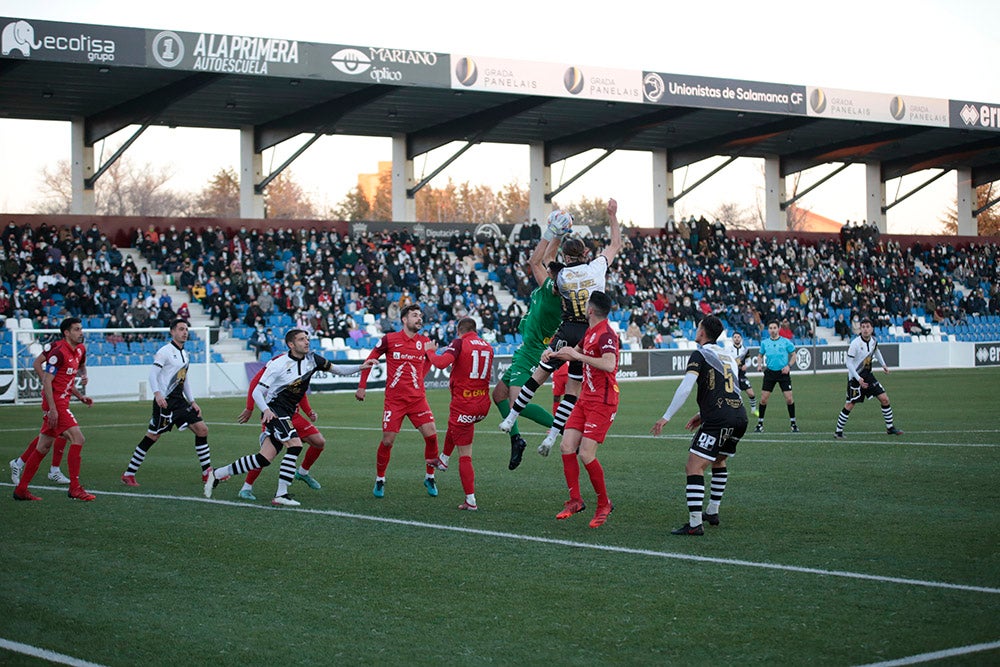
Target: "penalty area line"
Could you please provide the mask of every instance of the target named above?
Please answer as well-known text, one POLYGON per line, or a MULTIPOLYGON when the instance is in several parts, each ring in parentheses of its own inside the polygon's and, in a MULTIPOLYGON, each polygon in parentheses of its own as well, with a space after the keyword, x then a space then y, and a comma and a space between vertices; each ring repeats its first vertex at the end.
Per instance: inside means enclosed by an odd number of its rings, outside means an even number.
MULTIPOLYGON (((203 503, 249 510, 291 512, 319 516, 325 516, 467 534, 472 535, 622 554, 637 555, 657 558, 798 573, 921 587, 993 594, 1000 594, 1000 588, 970 585, 824 569, 738 559, 732 559, 591 543, 490 530, 352 513, 333 510, 321 510, 305 508, 275 507, 225 500, 162 494, 148 494, 114 491, 97 491, 90 489, 95 495, 122 497, 140 500, 145 499, 203 503)), ((41 486, 36 488, 60 491, 65 487, 41 486)), ((8 483, 0 483, 0 486, 13 486, 8 483)))
POLYGON ((909 656, 893 660, 867 664, 859 667, 893 667, 923 663, 947 658, 979 652, 1000 649, 1000 641, 991 642, 959 647, 909 656))
POLYGON ((75 667, 104 667, 98 663, 90 662, 49 650, 22 643, 0 638, 0 648, 13 652, 60 664, 69 665, 75 667))

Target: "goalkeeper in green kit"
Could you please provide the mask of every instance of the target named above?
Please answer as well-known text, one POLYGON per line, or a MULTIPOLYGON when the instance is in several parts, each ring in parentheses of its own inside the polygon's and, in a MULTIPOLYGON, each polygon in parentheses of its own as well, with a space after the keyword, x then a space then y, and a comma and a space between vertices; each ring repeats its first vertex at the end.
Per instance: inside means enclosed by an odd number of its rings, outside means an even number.
MULTIPOLYGON (((511 365, 496 384, 492 393, 492 399, 504 418, 510 413, 510 393, 516 396, 526 380, 530 378, 550 339, 561 323, 561 299, 555 289, 554 278, 561 266, 553 261, 559 248, 559 230, 550 224, 529 259, 529 265, 535 280, 540 286, 531 293, 529 308, 521 320, 518 330, 522 337, 522 343, 513 356, 511 365)), ((520 465, 526 444, 515 425, 510 432, 511 454, 508 468, 513 471, 520 465)), ((531 404, 520 414, 546 428, 551 428, 553 421, 553 415, 537 404, 531 404)))

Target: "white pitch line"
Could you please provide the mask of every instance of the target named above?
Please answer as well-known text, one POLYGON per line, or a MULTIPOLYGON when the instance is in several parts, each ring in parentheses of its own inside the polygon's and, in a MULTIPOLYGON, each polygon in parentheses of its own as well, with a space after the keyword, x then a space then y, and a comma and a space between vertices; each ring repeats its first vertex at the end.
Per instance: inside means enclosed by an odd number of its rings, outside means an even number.
MULTIPOLYGON (((848 439, 844 441, 833 440, 832 433, 829 438, 816 439, 818 433, 793 435, 789 433, 787 438, 763 438, 747 435, 740 442, 746 445, 755 443, 784 444, 797 442, 803 444, 828 444, 832 445, 856 444, 904 447, 908 446, 925 447, 977 448, 1000 448, 1000 443, 965 443, 919 442, 881 439, 865 440, 848 439)), ((691 439, 691 433, 667 434, 656 436, 647 433, 633 434, 610 433, 605 437, 609 439, 626 440, 672 440, 687 441, 691 439)), ((345 426, 340 424, 326 424, 316 423, 317 428, 333 431, 345 431, 382 432, 380 427, 345 426)), ((98 424, 81 426, 84 431, 95 429, 124 428, 134 429, 138 432, 144 424, 98 424)), ((1000 431, 987 430, 979 431, 963 431, 910 432, 911 435, 938 434, 996 433, 1000 431)), ((218 422, 204 421, 207 426, 247 428, 255 427, 255 424, 238 424, 234 422, 218 422)), ((36 427, 0 428, 0 433, 37 432, 36 427)), ((525 431, 525 435, 545 435, 541 432, 525 431)), ((858 435, 871 435, 878 432, 858 432, 858 435)), ((494 435, 502 435, 497 430, 494 435)))
POLYGON ((860 667, 893 667, 916 664, 926 662, 962 655, 978 652, 1000 649, 1000 641, 992 642, 959 647, 915 655, 893 660, 867 664, 860 667))
MULTIPOLYGON (((1000 594, 1000 588, 875 575, 836 570, 830 570, 737 559, 730 559, 580 542, 497 531, 471 528, 329 510, 320 510, 304 508, 279 508, 233 501, 161 494, 147 494, 113 491, 88 490, 99 496, 105 495, 141 499, 176 500, 186 502, 194 502, 249 509, 271 511, 292 512, 431 529, 491 537, 616 553, 648 556, 658 558, 690 561, 837 577, 897 584, 992 594, 1000 594)), ((37 486, 38 489, 61 491, 66 487, 37 486)), ((0 486, 12 487, 11 483, 0 483, 0 486)))
POLYGON ((102 665, 55 652, 26 644, 0 638, 0 649, 3 649, 56 663, 68 665, 75 667, 103 667, 102 665))

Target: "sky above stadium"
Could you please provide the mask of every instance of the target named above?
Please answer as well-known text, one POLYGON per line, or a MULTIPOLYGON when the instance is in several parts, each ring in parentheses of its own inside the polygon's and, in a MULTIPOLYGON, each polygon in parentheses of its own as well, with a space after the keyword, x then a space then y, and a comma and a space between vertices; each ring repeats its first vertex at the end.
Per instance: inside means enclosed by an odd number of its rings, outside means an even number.
MULTIPOLYGON (((190 0, 150 3, 127 0, 0 0, 0 16, 84 23, 274 37, 318 42, 395 47, 546 62, 561 62, 930 97, 1000 102, 1000 42, 993 33, 1000 22, 1000 3, 988 0, 846 0, 836 3, 807 3, 789 0, 685 2, 550 3, 524 0, 354 3, 301 0, 220 3, 190 0)), ((0 212, 31 212, 38 197, 41 169, 69 156, 69 124, 4 119, 0 121, 0 212)), ((198 191, 219 168, 239 166, 237 131, 150 128, 126 154, 135 162, 171 166, 170 188, 198 191)), ((290 167, 320 209, 336 204, 357 184, 357 174, 376 172, 379 161, 391 160, 389 139, 323 137, 290 167)), ((644 227, 652 224, 652 165, 647 153, 618 152, 585 175, 560 195, 564 203, 584 196, 617 197, 622 218, 644 227)), ((485 143, 470 150, 430 183, 439 188, 449 179, 498 187, 513 180, 528 182, 528 148, 485 143)), ((678 215, 710 215, 724 201, 755 209, 763 184, 762 161, 741 159, 677 203, 678 215)), ((799 204, 838 221, 865 217, 864 167, 856 164, 805 197, 799 204)), ((954 197, 954 178, 946 176, 888 212, 890 233, 932 232, 954 197)), ((723 160, 717 157, 675 172, 677 191, 695 182, 723 160)), ((594 159, 595 152, 552 166, 554 187, 594 159)), ((264 154, 266 172, 282 163, 304 140, 293 139, 264 154)), ((920 184, 933 174, 923 172, 886 185, 889 202, 920 184)), ((416 176, 430 172, 456 149, 446 147, 415 160, 416 176)), ((821 178, 833 168, 827 165, 804 173, 800 190, 821 178)), ((132 131, 126 130, 109 138, 102 151, 106 158, 132 131)))

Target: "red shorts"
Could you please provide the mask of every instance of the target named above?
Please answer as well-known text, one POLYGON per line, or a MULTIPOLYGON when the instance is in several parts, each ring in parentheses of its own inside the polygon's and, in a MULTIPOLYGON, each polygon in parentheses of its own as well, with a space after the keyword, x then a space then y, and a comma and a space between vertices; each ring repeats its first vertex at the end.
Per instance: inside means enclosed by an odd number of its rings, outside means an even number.
POLYGON ((403 418, 408 417, 413 426, 418 429, 423 425, 434 421, 434 416, 424 396, 415 400, 407 402, 385 400, 384 405, 384 411, 382 423, 382 431, 397 433, 401 430, 403 418))
POLYGON ((460 402, 453 401, 450 410, 448 425, 448 435, 456 446, 471 445, 474 438, 475 424, 483 420, 488 416, 490 409, 490 402, 487 396, 485 401, 468 402, 464 401, 460 402))
POLYGON ((616 415, 618 406, 601 403, 586 403, 578 401, 565 425, 564 432, 571 429, 582 432, 583 437, 593 440, 598 443, 602 443, 616 415))
POLYGON ((565 394, 568 375, 568 365, 564 364, 552 374, 553 389, 552 390, 554 396, 561 396, 565 394))
POLYGON ((292 425, 296 430, 300 439, 304 440, 304 439, 313 435, 319 434, 319 431, 314 424, 304 417, 300 412, 296 412, 291 421, 292 425))
POLYGON ((67 406, 57 406, 59 416, 58 425, 54 428, 50 427, 47 420, 43 414, 43 423, 40 434, 52 437, 57 437, 67 430, 78 425, 78 423, 74 416, 67 406))

